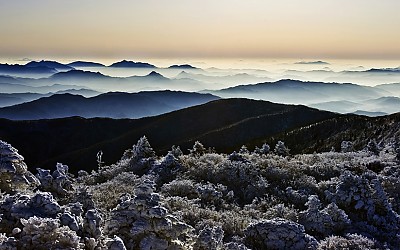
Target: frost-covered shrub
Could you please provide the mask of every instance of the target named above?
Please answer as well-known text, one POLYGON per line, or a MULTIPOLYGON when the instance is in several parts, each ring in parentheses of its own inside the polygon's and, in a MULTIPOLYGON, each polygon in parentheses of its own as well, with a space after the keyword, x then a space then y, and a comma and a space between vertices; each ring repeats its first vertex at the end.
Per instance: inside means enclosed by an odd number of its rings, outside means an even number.
POLYGON ((145 174, 151 167, 154 162, 155 153, 153 149, 147 139, 146 136, 142 136, 134 146, 133 144, 132 152, 132 156, 130 160, 129 161, 129 166, 131 171, 136 174, 141 175, 145 174))
POLYGON ((12 192, 22 191, 28 189, 33 189, 40 183, 31 172, 27 171, 27 167, 22 156, 18 154, 18 150, 17 150, 9 144, 5 142, 0 140, 0 190, 4 191, 9 193, 12 192))
POLYGON ((114 177, 110 179, 106 182, 95 185, 89 187, 89 191, 92 196, 92 198, 96 205, 96 207, 104 211, 107 211, 117 206, 119 198, 126 193, 133 193, 134 187, 139 181, 138 176, 132 173, 128 172, 123 172, 114 177))
POLYGON ((251 250, 244 245, 244 244, 236 242, 231 242, 224 244, 224 245, 222 249, 225 250, 251 250))
POLYGON ((345 153, 350 152, 352 152, 354 150, 353 146, 353 142, 349 141, 342 141, 341 144, 341 152, 345 153))
POLYGON ((126 248, 122 240, 122 239, 117 236, 115 236, 111 239, 106 239, 105 244, 106 248, 110 250, 126 250, 126 248))
POLYGON ((80 237, 76 233, 65 226, 60 226, 58 220, 49 218, 39 218, 35 216, 26 219, 21 219, 21 224, 23 225, 23 229, 18 243, 18 247, 24 249, 84 249, 84 245, 80 243, 80 237))
POLYGON ((221 184, 216 185, 212 183, 208 183, 206 184, 197 184, 196 186, 196 190, 199 198, 202 204, 208 205, 212 205, 213 207, 220 208, 224 201, 223 198, 228 194, 227 187, 221 184))
POLYGON ((316 195, 311 195, 308 199, 307 205, 308 209, 299 213, 299 223, 303 225, 308 233, 316 237, 321 237, 323 238, 334 233, 339 233, 347 227, 351 222, 348 218, 347 214, 342 210, 337 207, 334 203, 329 204, 326 208, 320 210, 321 206, 320 201, 316 195))
POLYGON ((173 145, 171 148, 171 150, 167 153, 171 153, 175 158, 178 158, 183 155, 183 153, 179 146, 177 146, 173 145))
POLYGON ((398 214, 400 214, 400 178, 398 178, 390 176, 381 176, 382 185, 384 189, 388 196, 388 200, 391 205, 393 210, 398 214))
POLYGON ((347 237, 335 236, 330 236, 321 241, 319 245, 318 246, 318 250, 339 250, 346 249, 359 250, 363 250, 367 249, 369 250, 373 250, 384 249, 379 247, 378 247, 374 240, 365 237, 361 235, 355 234, 349 234, 345 236, 347 237))
POLYGON ((17 248, 17 243, 18 243, 15 237, 7 237, 6 234, 2 233, 0 233, 0 250, 16 250, 17 248))
POLYGON ((215 184, 219 183, 226 186, 228 190, 232 190, 239 202, 250 203, 256 197, 260 197, 267 192, 268 182, 264 177, 259 175, 257 167, 249 163, 233 161, 224 161, 216 165, 203 164, 203 162, 198 162, 198 168, 192 168, 186 173, 191 177, 199 181, 208 181, 215 184))
POLYGON ((133 147, 133 157, 137 159, 150 158, 155 156, 155 153, 148 140, 146 136, 142 136, 138 141, 133 147))
POLYGON ((243 145, 242 146, 239 151, 239 154, 249 154, 250 153, 247 147, 248 146, 243 145))
POLYGON ((244 162, 248 161, 240 154, 242 153, 238 153, 235 151, 229 155, 228 158, 231 161, 239 161, 244 162))
POLYGON ((160 201, 161 197, 158 193, 153 193, 156 185, 150 176, 144 176, 141 183, 135 189, 135 194, 132 198, 128 195, 122 199, 119 205, 111 211, 110 219, 106 223, 106 231, 108 235, 117 235, 122 238, 128 249, 165 249, 169 247, 174 247, 183 246, 190 243, 184 242, 189 239, 193 228, 186 224, 180 221, 175 217, 171 215, 165 207, 161 206, 160 201))
POLYGON ((368 233, 392 243, 390 244, 400 244, 400 237, 397 233, 400 229, 400 217, 392 208, 388 200, 385 192, 380 182, 375 175, 368 173, 358 176, 348 171, 341 175, 339 183, 336 187, 335 193, 326 192, 327 199, 333 201, 349 215, 353 222, 357 221, 360 223, 356 223, 352 226, 357 226, 360 230, 364 230, 368 233))
POLYGON ((266 154, 270 153, 270 146, 268 144, 264 143, 261 148, 256 147, 254 151, 255 154, 262 155, 268 155, 266 154))
POLYGON ((169 183, 163 185, 161 189, 161 191, 165 194, 169 196, 175 196, 186 197, 189 199, 193 199, 198 197, 197 189, 196 188, 195 183, 191 180, 183 179, 185 180, 174 180, 169 183))
POLYGON ((379 155, 380 151, 380 148, 374 139, 371 139, 368 143, 366 147, 367 150, 372 153, 376 155, 379 155))
POLYGON ((285 146, 284 142, 280 141, 279 140, 275 146, 274 150, 275 154, 279 155, 280 156, 285 156, 289 155, 289 153, 290 149, 289 149, 285 146))
POLYGON ((38 168, 37 170, 38 172, 36 176, 40 182, 40 190, 46 191, 62 196, 67 196, 68 192, 72 190, 72 178, 68 174, 68 166, 60 163, 57 163, 55 171, 51 174, 50 170, 46 170, 38 168))
POLYGON ((61 206, 57 202, 50 193, 44 192, 38 192, 33 195, 34 196, 16 194, 18 195, 8 197, 2 205, 6 207, 11 204, 9 211, 12 217, 19 219, 20 218, 28 218, 34 216, 43 218, 47 217, 51 218, 55 218, 61 210, 61 206))
POLYGON ((153 174, 157 175, 156 181, 158 185, 163 185, 161 184, 167 183, 175 179, 177 175, 182 169, 182 167, 178 160, 173 154, 169 152, 162 160, 160 164, 154 164, 150 172, 153 174))
POLYGON ((289 201, 289 203, 293 204, 297 207, 303 207, 306 203, 308 199, 308 197, 307 193, 306 193, 301 190, 295 190, 291 187, 287 187, 285 191, 286 195, 285 200, 289 201))
POLYGON ((297 221, 298 219, 298 215, 299 211, 292 206, 286 206, 283 204, 278 204, 269 208, 264 212, 264 216, 269 219, 281 218, 284 219, 293 221, 297 221))
POLYGON ((203 144, 198 141, 195 141, 195 142, 192 149, 190 150, 189 150, 191 155, 194 156, 199 156, 204 155, 207 151, 205 147, 204 148, 203 144))
POLYGON ((98 238, 100 237, 102 233, 101 226, 102 218, 98 211, 94 209, 92 209, 87 211, 85 216, 84 219, 84 232, 89 236, 92 238, 98 238))
POLYGON ((207 226, 201 230, 200 231, 195 243, 193 249, 198 250, 214 250, 221 249, 223 245, 223 242, 224 232, 221 227, 211 227, 207 226))
POLYGON ((304 227, 301 225, 294 222, 282 219, 275 219, 273 220, 268 220, 262 221, 252 224, 246 229, 245 235, 245 241, 246 245, 254 249, 316 249, 318 243, 315 238, 305 233, 304 227))

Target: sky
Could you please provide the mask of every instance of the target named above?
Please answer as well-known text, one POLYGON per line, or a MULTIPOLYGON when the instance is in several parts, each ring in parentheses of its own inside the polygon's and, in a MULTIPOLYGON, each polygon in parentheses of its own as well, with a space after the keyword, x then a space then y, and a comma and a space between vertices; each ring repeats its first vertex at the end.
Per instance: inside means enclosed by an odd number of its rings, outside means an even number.
POLYGON ((29 57, 68 57, 113 58, 117 57, 166 58, 292 58, 371 59, 400 60, 400 0, 222 0, 63 0, 0 0, 0 56, 20 58, 29 57))

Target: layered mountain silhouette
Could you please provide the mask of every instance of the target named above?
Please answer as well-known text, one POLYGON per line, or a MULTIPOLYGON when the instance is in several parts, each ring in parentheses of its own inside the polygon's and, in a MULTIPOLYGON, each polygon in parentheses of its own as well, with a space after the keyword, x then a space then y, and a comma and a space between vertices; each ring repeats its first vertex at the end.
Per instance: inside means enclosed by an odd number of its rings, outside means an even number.
POLYGON ((200 69, 198 68, 188 64, 183 64, 181 65, 172 65, 167 68, 171 69, 200 69))
POLYGON ((190 148, 197 139, 207 145, 211 145, 221 152, 232 152, 244 144, 251 146, 277 134, 338 116, 339 115, 302 106, 276 104, 269 102, 244 99, 221 99, 201 105, 188 108, 157 116, 133 120, 125 119, 121 120, 105 119, 87 119, 76 117, 51 120, 21 121, 0 120, 0 138, 16 145, 25 156, 29 166, 38 167, 54 167, 55 162, 62 162, 69 165, 73 169, 79 166, 85 166, 90 169, 96 166, 95 155, 101 149, 104 153, 104 161, 109 162, 114 162, 120 158, 125 149, 131 147, 141 136, 147 135, 153 146, 159 152, 166 152, 173 145, 179 145, 184 149, 190 148))
POLYGON ((30 67, 45 67, 58 70, 69 70, 74 69, 73 67, 54 61, 50 61, 42 60, 40 61, 32 61, 26 64, 25 66, 30 67))
POLYGON ((267 100, 275 102, 294 103, 309 104, 321 102, 342 100, 353 101, 357 101, 378 98, 388 94, 386 91, 376 88, 351 84, 328 83, 320 82, 306 82, 288 79, 275 82, 270 82, 248 85, 241 85, 217 91, 209 92, 222 97, 243 97, 257 99, 267 100))
POLYGON ((121 60, 123 61, 112 63, 109 67, 129 68, 155 68, 157 67, 153 65, 148 63, 140 62, 136 62, 124 60, 121 60))
POLYGON ((88 89, 67 89, 65 90, 61 90, 56 92, 42 93, 0 93, 0 107, 10 106, 28 102, 39 99, 39 98, 43 97, 47 97, 56 94, 70 94, 81 95, 87 97, 92 97, 101 94, 100 92, 95 91, 88 89))
POLYGON ((173 90, 177 90, 196 91, 204 89, 204 83, 190 79, 171 79, 166 77, 155 71, 152 71, 146 75, 142 76, 116 77, 113 77, 97 72, 78 70, 72 70, 64 72, 59 72, 49 77, 36 79, 24 78, 22 82, 27 85, 34 86, 43 86, 55 84, 69 85, 70 84, 82 86, 83 85, 89 88, 103 92, 110 91, 121 91, 128 92, 144 90, 164 90, 168 89, 173 90))
POLYGON ((53 74, 57 72, 57 70, 53 68, 51 68, 44 66, 29 67, 25 65, 13 64, 0 64, 0 74, 11 75, 24 75, 45 74, 53 74))
POLYGON ((376 99, 371 99, 359 102, 341 101, 336 101, 326 102, 314 104, 309 105, 309 106, 325 110, 338 112, 343 113, 353 113, 371 116, 378 116, 400 112, 400 97, 381 97, 376 99))
POLYGON ((270 81, 271 79, 272 78, 255 76, 245 73, 240 73, 232 75, 215 76, 196 73, 187 72, 185 71, 180 72, 175 78, 176 79, 192 79, 203 82, 210 83, 218 84, 222 84, 222 86, 240 84, 258 83, 261 82, 266 81, 270 81))
POLYGON ((64 91, 72 89, 85 89, 85 87, 77 85, 70 85, 56 84, 40 86, 29 86, 24 84, 6 83, 0 83, 0 88, 2 93, 7 93, 11 94, 14 93, 28 93, 26 92, 34 93, 38 93, 43 94, 47 93, 52 92, 52 93, 60 91, 64 91))
POLYGON ((95 72, 79 70, 69 70, 69 71, 57 73, 48 78, 51 80, 62 80, 66 81, 77 80, 98 80, 110 78, 112 77, 110 77, 100 73, 101 72, 95 72))
POLYGON ((74 62, 68 63, 67 65, 71 67, 77 68, 78 67, 105 67, 105 65, 100 63, 95 62, 81 61, 76 61, 74 62))
POLYGON ((320 61, 320 60, 318 61, 303 61, 297 62, 294 64, 307 65, 329 65, 329 63, 324 61, 320 61))
POLYGON ((0 117, 15 120, 24 120, 47 119, 76 116, 87 117, 85 118, 96 117, 123 118, 138 118, 157 115, 214 100, 219 99, 219 97, 208 94, 166 91, 150 92, 130 93, 112 92, 89 98, 86 98, 80 95, 66 94, 56 94, 49 97, 45 97, 29 102, 8 107, 0 108, 0 117))

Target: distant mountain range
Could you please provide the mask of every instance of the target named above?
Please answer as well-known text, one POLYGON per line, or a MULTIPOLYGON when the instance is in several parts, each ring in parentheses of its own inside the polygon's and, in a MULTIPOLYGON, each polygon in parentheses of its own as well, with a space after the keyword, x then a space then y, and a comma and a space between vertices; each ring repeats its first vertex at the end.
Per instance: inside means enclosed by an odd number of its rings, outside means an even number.
POLYGON ((43 60, 39 61, 32 61, 26 64, 25 66, 28 67, 34 67, 32 68, 39 67, 46 67, 51 69, 62 70, 70 70, 74 69, 73 67, 54 61, 48 61, 43 60))
POLYGON ((36 100, 42 97, 48 97, 55 94, 66 94, 66 93, 85 96, 86 97, 92 97, 101 94, 100 92, 95 91, 87 89, 69 89, 65 90, 60 90, 56 92, 42 93, 31 93, 27 92, 23 93, 0 93, 0 107, 10 106, 19 104, 36 100))
POLYGON ((197 73, 182 71, 182 72, 178 74, 175 78, 176 79, 193 79, 199 81, 208 83, 219 84, 219 86, 224 86, 229 85, 229 86, 237 84, 246 84, 263 82, 272 80, 271 78, 267 77, 262 77, 251 75, 247 73, 240 73, 232 75, 216 76, 209 75, 197 73))
MULTIPOLYGON (((137 62, 125 60, 113 63, 108 66, 100 63, 87 61, 76 61, 69 63, 65 64, 55 61, 42 60, 40 61, 30 61, 24 65, 18 64, 0 64, 0 74, 16 76, 22 76, 27 75, 31 76, 38 75, 50 75, 56 73, 60 71, 66 71, 73 70, 79 68, 107 68, 105 67, 114 68, 153 69, 162 69, 152 64, 144 62, 137 62)), ((172 65, 164 69, 177 69, 196 70, 200 70, 200 69, 188 64, 184 64, 180 65, 172 65)))
POLYGON ((93 169, 96 165, 96 153, 101 149, 104 153, 104 159, 107 163, 117 161, 122 155, 125 149, 131 147, 134 142, 143 135, 147 135, 156 151, 165 153, 173 145, 180 145, 183 150, 191 147, 195 141, 199 140, 207 146, 213 146, 220 152, 232 152, 244 144, 252 146, 283 132, 310 125, 321 121, 340 116, 331 112, 321 111, 303 106, 277 104, 269 102, 244 99, 223 99, 157 116, 133 120, 125 119, 121 120, 103 119, 85 119, 76 117, 51 120, 21 121, 12 121, 0 119, 0 138, 15 145, 26 158, 28 165, 34 167, 54 167, 56 162, 62 162, 69 165, 72 170, 79 166, 86 166, 87 170, 93 169))
POLYGON ((269 82, 246 85, 241 85, 224 89, 217 91, 211 91, 209 92, 225 98, 238 97, 242 97, 266 100, 276 102, 310 104, 320 102, 344 100, 353 101, 364 100, 382 97, 386 95, 391 95, 387 91, 376 88, 351 84, 328 83, 318 82, 306 82, 288 79, 274 82, 269 82))
POLYGON ((123 61, 117 62, 110 65, 109 67, 114 67, 131 68, 156 68, 156 66, 148 63, 138 62, 136 62, 124 60, 123 61))
POLYGON ((90 98, 86 98, 80 95, 64 94, 58 94, 47 97, 43 97, 33 101, 8 107, 0 108, 0 117, 15 120, 24 120, 47 119, 75 116, 79 116, 88 118, 95 117, 122 118, 138 118, 157 115, 214 100, 219 99, 219 97, 208 94, 166 91, 153 92, 127 93, 116 92, 103 94, 90 98))
POLYGON ((77 68, 82 67, 105 67, 105 65, 100 63, 93 62, 81 61, 76 61, 74 62, 66 64, 71 67, 77 68))
POLYGON ((297 62, 294 64, 307 65, 329 65, 329 63, 324 61, 299 61, 301 62, 297 62))
POLYGON ((372 116, 379 116, 394 113, 400 112, 400 97, 381 97, 376 99, 371 99, 359 102, 341 101, 335 101, 318 103, 309 105, 309 106, 320 109, 325 110, 336 112, 345 113, 352 113, 365 115, 372 116))
POLYGON ((11 75, 30 75, 39 74, 37 75, 44 74, 53 74, 57 72, 57 70, 53 68, 43 67, 45 66, 33 67, 28 67, 24 65, 20 65, 16 64, 12 65, 8 64, 0 64, 0 74, 11 75))
POLYGON ((198 68, 188 64, 183 64, 181 65, 172 65, 167 68, 174 69, 200 69, 198 68))

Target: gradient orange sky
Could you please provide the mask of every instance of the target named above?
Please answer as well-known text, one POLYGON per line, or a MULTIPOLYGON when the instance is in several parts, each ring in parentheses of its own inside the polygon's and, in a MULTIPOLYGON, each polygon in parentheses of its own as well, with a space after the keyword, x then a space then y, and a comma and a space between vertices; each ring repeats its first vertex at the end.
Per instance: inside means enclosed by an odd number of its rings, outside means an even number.
POLYGON ((17 57, 39 56, 44 57, 131 57, 165 58, 206 57, 228 58, 232 57, 267 58, 323 58, 356 59, 400 59, 400 0, 394 0, 204 0, 118 0, 114 1, 96 0, 36 0, 12 1, 0 0, 0 56, 17 57))

